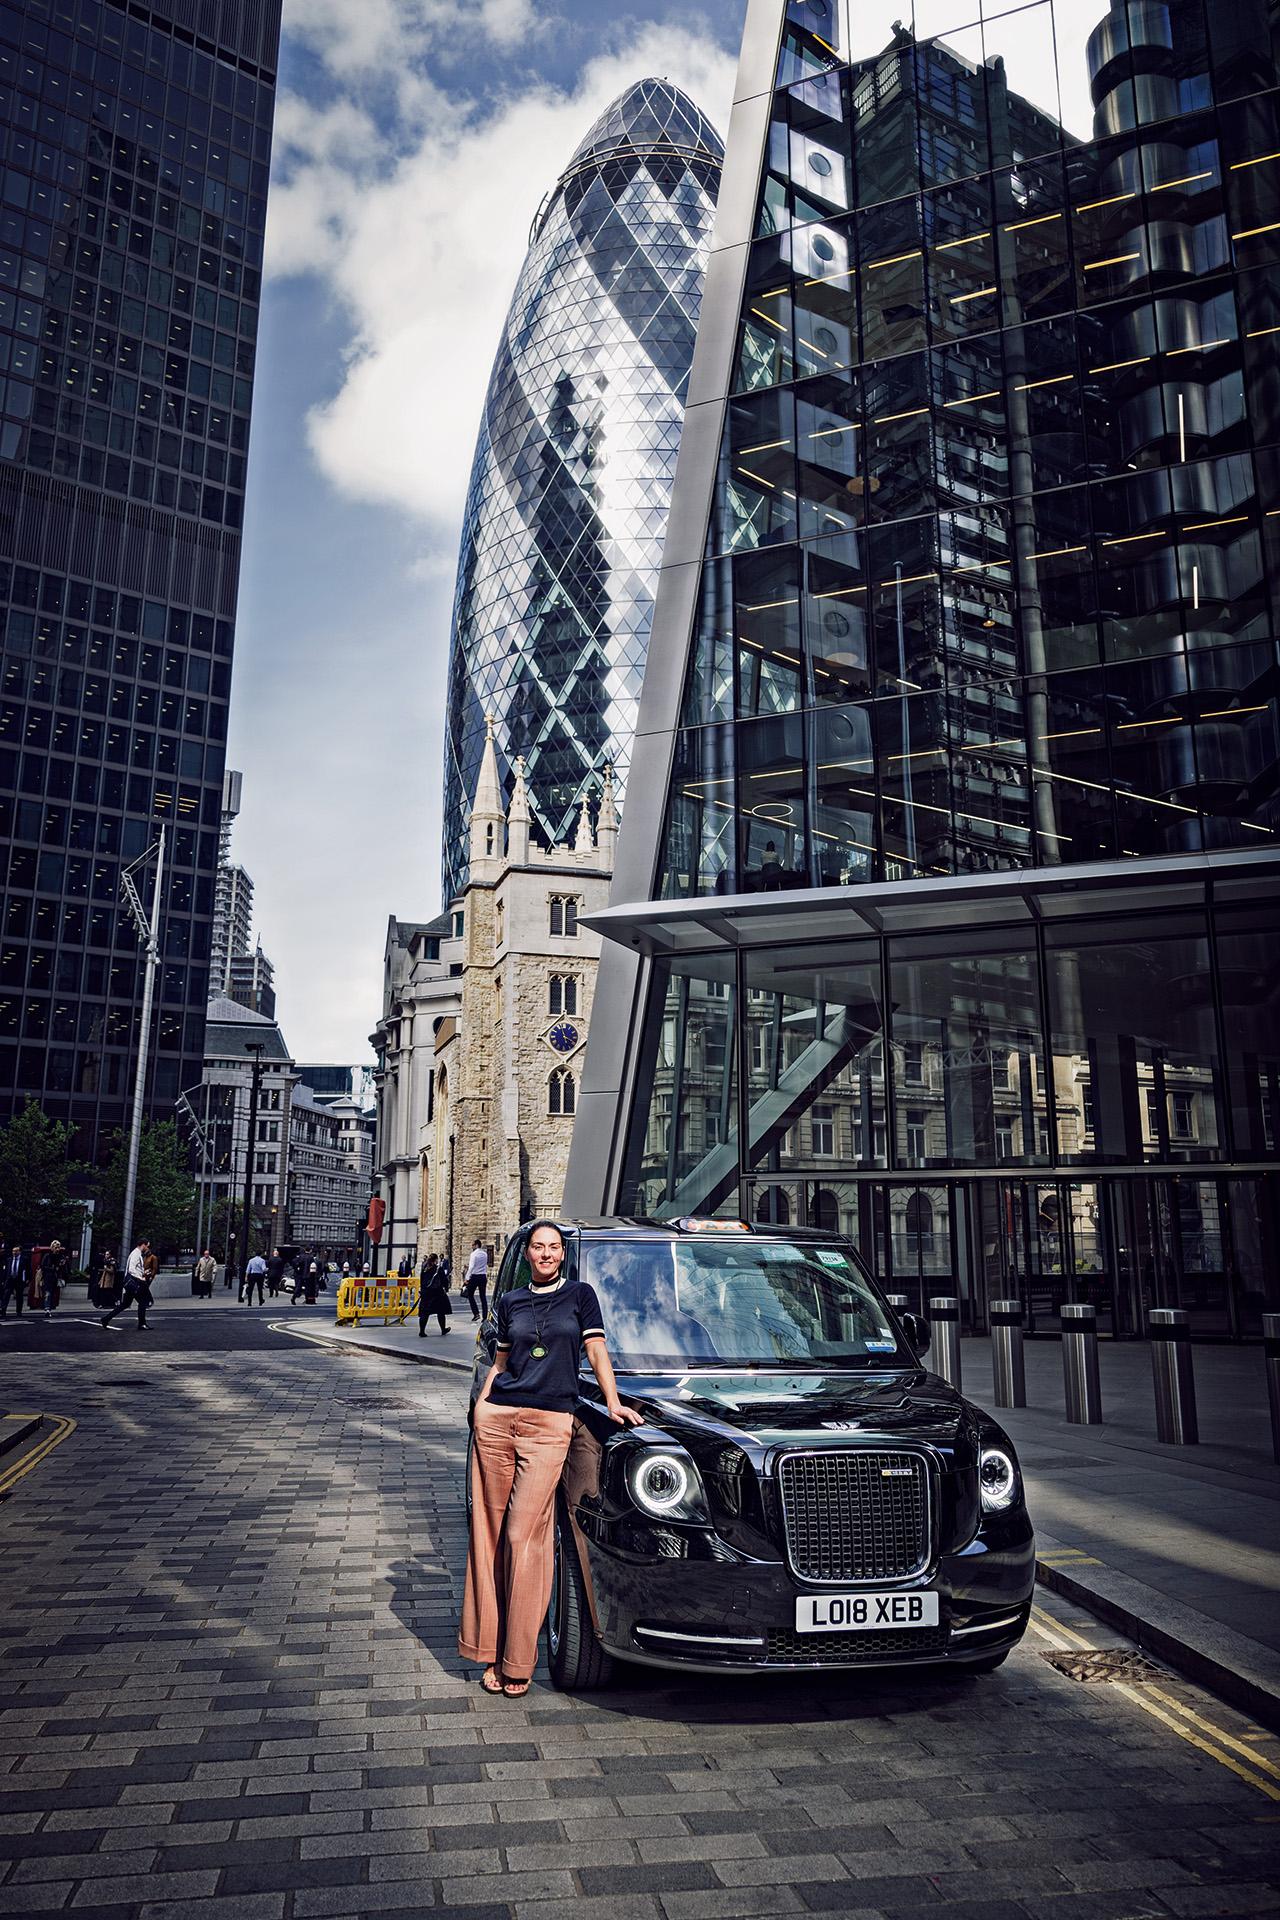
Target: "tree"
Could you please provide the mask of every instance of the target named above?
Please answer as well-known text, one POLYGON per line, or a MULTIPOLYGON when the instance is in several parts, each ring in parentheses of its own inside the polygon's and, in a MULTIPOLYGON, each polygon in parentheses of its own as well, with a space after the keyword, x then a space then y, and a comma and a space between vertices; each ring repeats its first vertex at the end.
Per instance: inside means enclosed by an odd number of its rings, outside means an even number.
MULTIPOLYGON (((187 1154, 173 1120, 143 1124, 140 1141, 132 1231, 133 1237, 146 1236, 154 1246, 176 1250, 188 1243, 195 1226, 196 1188, 187 1164, 187 1154)), ((113 1137, 110 1157, 98 1180, 98 1208, 95 1224, 96 1235, 123 1258, 128 1250, 120 1247, 129 1149, 129 1133, 121 1128, 113 1137)))
POLYGON ((69 1181, 87 1174, 87 1167, 69 1158, 73 1129, 49 1118, 35 1101, 31 1100, 0 1132, 0 1225, 10 1244, 46 1245, 56 1237, 74 1250, 78 1248, 85 1207, 70 1196, 69 1181))

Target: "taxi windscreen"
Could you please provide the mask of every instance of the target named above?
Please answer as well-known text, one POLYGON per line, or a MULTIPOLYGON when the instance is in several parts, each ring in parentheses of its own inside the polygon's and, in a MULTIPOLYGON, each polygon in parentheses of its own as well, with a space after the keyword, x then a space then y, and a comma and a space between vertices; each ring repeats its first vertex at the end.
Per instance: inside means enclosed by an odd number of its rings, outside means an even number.
POLYGON ((904 1357, 886 1314, 850 1253, 840 1248, 749 1237, 708 1237, 685 1241, 615 1241, 583 1244, 583 1277, 595 1287, 602 1307, 610 1351, 616 1368, 634 1371, 708 1365, 794 1364, 809 1362, 856 1366, 904 1357))

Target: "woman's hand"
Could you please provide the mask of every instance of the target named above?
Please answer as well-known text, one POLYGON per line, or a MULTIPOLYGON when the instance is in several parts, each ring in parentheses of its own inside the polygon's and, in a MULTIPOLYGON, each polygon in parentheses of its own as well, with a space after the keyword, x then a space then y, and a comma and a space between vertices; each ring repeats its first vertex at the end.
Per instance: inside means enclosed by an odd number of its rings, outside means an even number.
POLYGON ((644 1423, 642 1415, 637 1411, 624 1405, 619 1401, 615 1399, 606 1403, 606 1410, 610 1418, 616 1423, 627 1426, 637 1426, 644 1423))

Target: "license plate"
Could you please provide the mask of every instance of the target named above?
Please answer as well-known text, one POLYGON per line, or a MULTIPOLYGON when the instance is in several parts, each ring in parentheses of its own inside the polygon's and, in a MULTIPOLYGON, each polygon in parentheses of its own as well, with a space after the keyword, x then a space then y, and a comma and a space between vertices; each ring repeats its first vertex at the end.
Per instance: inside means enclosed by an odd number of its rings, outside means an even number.
POLYGON ((939 1595, 935 1592, 864 1592, 798 1596, 795 1605, 795 1629, 801 1633, 876 1631, 937 1627, 939 1623, 939 1595))

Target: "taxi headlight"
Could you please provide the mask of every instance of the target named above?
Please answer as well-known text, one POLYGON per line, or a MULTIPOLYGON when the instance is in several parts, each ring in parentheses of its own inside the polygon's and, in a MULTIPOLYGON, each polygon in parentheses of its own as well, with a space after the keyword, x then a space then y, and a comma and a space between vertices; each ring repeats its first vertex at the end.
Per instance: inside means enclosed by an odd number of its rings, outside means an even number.
POLYGON ((1018 1472, 1015 1462, 1008 1452, 998 1447, 990 1447, 982 1449, 979 1466, 979 1480, 982 1508, 989 1512, 1007 1509, 1016 1501, 1018 1490, 1018 1472))
POLYGON ((672 1449, 646 1448, 637 1451, 627 1463, 626 1480, 632 1498, 641 1511, 653 1517, 670 1518, 690 1518, 704 1511, 704 1495, 696 1467, 688 1456, 672 1449))

